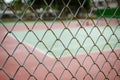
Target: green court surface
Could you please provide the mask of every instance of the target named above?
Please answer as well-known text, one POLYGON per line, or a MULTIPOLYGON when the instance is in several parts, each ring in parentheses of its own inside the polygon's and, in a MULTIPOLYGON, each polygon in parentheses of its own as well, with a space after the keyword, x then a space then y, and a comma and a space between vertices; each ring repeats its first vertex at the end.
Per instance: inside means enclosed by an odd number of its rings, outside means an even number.
POLYGON ((87 54, 94 52, 98 52, 100 50, 102 51, 107 50, 120 48, 120 27, 109 27, 105 26, 107 27, 95 27, 77 28, 72 28, 66 29, 68 28, 59 29, 45 30, 41 30, 23 31, 14 31, 13 34, 10 34, 14 37, 15 37, 21 42, 31 45, 32 47, 44 52, 45 53, 50 56, 54 56, 52 55, 59 57, 63 56, 74 55, 74 56, 78 54, 89 53, 87 54))

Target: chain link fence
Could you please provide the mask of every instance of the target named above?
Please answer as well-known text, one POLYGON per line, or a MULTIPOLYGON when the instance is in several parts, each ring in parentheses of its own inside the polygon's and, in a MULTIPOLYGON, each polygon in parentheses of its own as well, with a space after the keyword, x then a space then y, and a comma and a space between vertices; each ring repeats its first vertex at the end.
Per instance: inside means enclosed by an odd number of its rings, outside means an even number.
POLYGON ((120 0, 1 0, 0 3, 0 80, 101 80, 120 80, 120 0))

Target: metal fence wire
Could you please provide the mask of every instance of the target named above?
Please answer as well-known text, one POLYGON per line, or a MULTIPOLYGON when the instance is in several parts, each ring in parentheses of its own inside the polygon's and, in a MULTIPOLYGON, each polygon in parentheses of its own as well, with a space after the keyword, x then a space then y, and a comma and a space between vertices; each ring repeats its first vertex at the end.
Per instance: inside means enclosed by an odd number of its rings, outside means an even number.
POLYGON ((120 0, 0 0, 0 80, 120 80, 120 0))

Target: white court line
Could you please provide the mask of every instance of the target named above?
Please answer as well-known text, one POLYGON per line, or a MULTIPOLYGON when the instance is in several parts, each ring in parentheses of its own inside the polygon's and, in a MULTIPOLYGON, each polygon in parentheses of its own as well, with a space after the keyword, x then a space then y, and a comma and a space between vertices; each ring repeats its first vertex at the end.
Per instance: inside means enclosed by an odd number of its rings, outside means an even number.
MULTIPOLYGON (((45 54, 47 53, 42 50, 36 47, 35 46, 35 51, 36 51, 40 52, 48 57, 53 58, 52 56, 48 55, 45 54)), ((22 43, 32 48, 33 50, 34 48, 34 46, 26 42, 24 42, 22 43)))
MULTIPOLYGON (((35 50, 34 47, 34 46, 26 42, 22 42, 23 44, 29 47, 33 50, 34 48, 35 51, 39 52, 44 55, 50 58, 54 58, 54 57, 50 55, 46 55, 46 54, 47 53, 42 50, 36 47, 35 46, 35 50)), ((85 52, 81 53, 77 53, 77 56, 82 55, 86 55, 88 53, 83 53, 85 52)), ((10 34, 9 34, 8 35, 8 36, 14 39, 16 38, 12 35, 10 34)), ((94 51, 89 54, 99 53, 99 51, 94 51)), ((65 55, 67 56, 62 56, 62 58, 66 58, 71 56, 69 55, 65 55)), ((102 52, 104 52, 111 51, 107 49, 102 52)), ((119 49, 120 48, 116 48, 115 50, 119 49)), ((76 55, 75 54, 75 56, 76 56, 76 55)), ((58 58, 59 58, 59 57, 58 56, 58 58)))
MULTIPOLYGON (((34 49, 34 50, 43 54, 44 55, 45 55, 50 58, 55 58, 49 55, 44 54, 47 53, 42 50, 36 47, 35 50, 34 48, 34 46, 26 42, 22 42, 23 44, 31 48, 32 49, 34 49)), ((13 35, 9 34, 8 35, 8 36, 16 40, 16 39, 13 35)), ((19 39, 18 38, 18 40, 19 40, 19 39)))

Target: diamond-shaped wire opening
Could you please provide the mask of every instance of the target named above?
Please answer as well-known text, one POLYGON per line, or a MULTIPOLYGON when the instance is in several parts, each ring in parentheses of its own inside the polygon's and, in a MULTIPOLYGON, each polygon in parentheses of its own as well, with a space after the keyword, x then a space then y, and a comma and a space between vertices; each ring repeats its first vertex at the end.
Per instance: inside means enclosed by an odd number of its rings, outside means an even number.
POLYGON ((64 79, 68 79, 68 80, 72 79, 72 75, 73 76, 70 72, 69 70, 64 70, 61 75, 59 79, 64 80, 64 79), (67 77, 68 75, 70 77, 67 77), (67 76, 66 75, 67 73, 67 76))
POLYGON ((68 48, 65 48, 62 52, 62 54, 60 54, 59 58, 61 58, 65 56, 73 56, 73 55, 68 48))
POLYGON ((3 67, 3 68, 5 71, 11 78, 14 77, 14 76, 16 72, 19 67, 19 65, 16 60, 12 57, 9 57, 4 66, 3 67), (12 62, 12 63, 11 64, 11 62, 12 62))
POLYGON ((34 79, 32 80, 40 79, 53 80, 62 79, 78 80, 109 79, 119 79, 119 50, 120 46, 119 33, 119 11, 118 4, 116 9, 110 10, 113 8, 109 4, 110 1, 104 0, 102 4, 99 0, 97 3, 93 0, 40 0, 42 1, 36 0, 18 0, 11 3, 6 3, 6 1, 2 0, 2 3, 4 7, 0 7, 2 11, 0 15, 0 29, 2 34, 0 34, 0 45, 1 55, 0 59, 2 60, 0 70, 0 80, 4 76, 11 80, 16 79, 20 79, 20 77, 27 80, 34 79), (105 5, 102 11, 100 5, 105 5), (33 20, 32 22, 28 22, 24 20, 33 20), (98 18, 94 20, 92 17, 98 18), (51 21, 44 21, 46 20, 53 20, 51 21), (93 4, 90 9, 91 3, 93 4), (12 15, 6 15, 7 13, 12 15), (15 64, 10 66, 9 64, 15 64), (83 18, 82 20, 79 18, 83 18), (24 27, 24 32, 23 30, 24 27))
POLYGON ((89 71, 89 70, 93 64, 93 59, 91 57, 87 56, 84 60, 82 64, 87 71, 89 71))
POLYGON ((119 71, 118 67, 120 63, 118 59, 117 59, 114 64, 114 67, 116 71, 119 71))
POLYGON ((91 30, 89 35, 90 37, 94 42, 95 43, 99 37, 100 35, 100 31, 97 29, 99 28, 93 27, 91 30))
POLYGON ((86 74, 87 74, 85 69, 82 67, 80 67, 76 73, 75 76, 76 78, 81 80, 82 79, 83 79, 86 74))
POLYGON ((56 38, 56 37, 55 33, 51 30, 47 30, 49 31, 46 31, 42 39, 43 42, 46 46, 47 44, 47 49, 50 50, 51 50, 52 47, 54 42, 55 42, 56 38))
MULTIPOLYGON (((49 22, 47 25, 47 22, 42 21, 38 19, 38 20, 35 21, 32 25, 33 25, 31 29, 32 30, 41 30, 41 32, 43 29, 43 33, 45 29, 46 31, 49 27, 48 24, 49 26, 49 22)), ((41 35, 42 35, 42 31, 41 33, 41 35)), ((29 24, 30 24, 30 23, 29 22, 29 24)), ((39 35, 38 34, 38 36, 39 36, 39 35)), ((41 39, 41 38, 40 37, 40 39, 41 39)), ((41 36, 41 37, 42 37, 42 36, 41 36)))
POLYGON ((60 39, 65 46, 66 47, 67 47, 69 43, 73 36, 70 30, 69 29, 65 29, 61 32, 60 37, 60 39), (66 35, 67 33, 67 37, 66 35))
POLYGON ((48 72, 48 70, 41 64, 40 64, 35 71, 34 74, 37 79, 43 80, 46 76, 48 72))
POLYGON ((9 56, 10 55, 6 53, 9 53, 5 51, 3 47, 2 49, 2 46, 0 46, 0 52, 1 50, 0 58, 1 63, 0 61, 0 63, 1 69, 2 67, 5 63, 7 60, 9 56))
POLYGON ((87 50, 89 52, 92 47, 93 46, 94 46, 93 42, 89 37, 85 39, 82 46, 86 49, 84 50, 87 50), (88 45, 88 43, 89 43, 89 44, 88 45))
POLYGON ((56 76, 59 80, 61 73, 62 75, 62 71, 63 73, 65 69, 62 63, 60 62, 55 61, 57 62, 53 65, 52 70, 52 72, 55 73, 56 76))
POLYGON ((108 78, 110 78, 114 80, 115 79, 117 74, 115 70, 111 69, 111 70, 108 75, 108 78), (111 75, 112 75, 112 76, 111 77, 111 75))
POLYGON ((37 50, 44 54, 46 54, 46 53, 48 50, 47 46, 43 43, 45 42, 40 41, 37 43, 36 44, 34 47, 34 50, 39 49, 37 50))
POLYGON ((119 43, 120 41, 120 36, 116 35, 119 34, 120 34, 119 29, 120 29, 118 25, 114 30, 113 36, 114 35, 118 40, 119 43))
MULTIPOLYGON (((14 21, 16 22, 12 24, 14 24, 12 27, 11 31, 15 32, 16 34, 17 32, 18 31, 22 31, 26 32, 31 29, 31 26, 30 26, 26 23, 22 21, 16 20, 18 21, 14 21)), ((15 34, 14 33, 14 35, 15 35, 15 34)))
POLYGON ((22 79, 26 79, 27 80, 30 76, 28 71, 27 73, 27 71, 24 67, 20 67, 16 73, 14 79, 16 79, 16 80, 20 78, 22 79))
POLYGON ((0 43, 2 46, 2 43, 6 37, 7 36, 6 29, 6 27, 5 29, 2 25, 0 28, 1 33, 0 38, 0 43))
POLYGON ((24 65, 27 70, 28 72, 29 70, 29 73, 33 74, 33 73, 39 64, 38 60, 32 55, 29 54, 26 59, 24 65))
POLYGON ((57 80, 57 78, 54 73, 49 72, 46 76, 47 77, 44 77, 45 80, 49 80, 49 79, 53 80, 57 80))
POLYGON ((119 48, 120 44, 120 43, 116 43, 116 46, 115 44, 114 49, 117 48, 119 48))
POLYGON ((27 42, 29 44, 35 46, 35 45, 39 40, 35 33, 33 31, 29 31, 29 33, 28 31, 26 35, 25 33, 24 39, 23 39, 25 43, 27 42), (31 35, 32 39, 30 41, 29 39, 31 35))
POLYGON ((99 72, 98 73, 94 79, 105 79, 105 77, 104 73, 102 73, 101 71, 99 72))
POLYGON ((52 50, 51 50, 54 54, 55 56, 59 57, 62 53, 65 47, 64 47, 63 43, 59 40, 55 41, 55 42, 52 46, 52 50))
POLYGON ((80 63, 76 60, 78 59, 72 59, 69 63, 68 68, 72 74, 73 75, 75 75, 78 71, 80 67, 80 63), (74 66, 74 70, 73 68, 74 66))
POLYGON ((111 64, 113 66, 117 59, 117 57, 115 53, 111 52, 109 56, 108 57, 108 62, 109 60, 110 62, 111 64), (112 59, 112 60, 112 63, 110 60, 111 60, 112 59), (111 58, 115 57, 113 58, 115 59, 113 59, 111 58))
POLYGON ((110 63, 106 62, 105 61, 104 65, 101 70, 102 70, 105 75, 107 76, 109 73, 111 69, 111 67, 110 63), (106 67, 109 69, 105 70, 105 68, 106 67))
POLYGON ((83 43, 86 38, 88 33, 87 33, 85 29, 82 28, 81 27, 77 33, 76 37, 77 39, 80 43, 80 44, 84 44, 83 43))
MULTIPOLYGON (((81 55, 86 54, 88 53, 86 49, 85 51, 85 49, 82 45, 77 51, 75 55, 77 58, 77 55, 81 55)), ((83 61, 83 60, 82 59, 82 61, 83 61)))
POLYGON ((99 54, 96 58, 95 63, 99 66, 100 70, 102 68, 104 63, 106 62, 106 57, 105 59, 103 54, 99 54), (102 58, 102 62, 101 60, 102 58), (102 64, 99 64, 100 63, 102 64))
POLYGON ((96 52, 98 52, 99 54, 100 50, 99 47, 97 45, 93 45, 90 50, 89 53, 90 54, 96 52))
POLYGON ((86 80, 90 79, 88 80, 93 80, 93 77, 91 75, 87 75, 82 79, 86 80))
POLYGON ((21 43, 20 46, 19 44, 16 50, 15 50, 13 55, 16 60, 17 60, 19 64, 23 65, 24 64, 26 59, 29 54, 29 53, 26 49, 21 43), (21 51, 21 49, 22 49, 22 50, 21 51))
POLYGON ((78 40, 75 39, 71 39, 70 43, 69 44, 68 48, 72 54, 75 56, 78 53, 79 54, 77 51, 78 51, 78 49, 80 48, 81 45, 78 40), (73 45, 74 44, 74 45, 73 45), (74 46, 74 47, 73 47, 74 46))
POLYGON ((91 72, 91 76, 93 77, 93 80, 95 78, 97 74, 95 73, 98 73, 100 71, 99 67, 95 64, 93 65, 92 65, 89 71, 90 74, 91 72))
POLYGON ((106 41, 104 37, 102 36, 100 36, 97 41, 96 44, 99 49, 102 50, 106 44, 106 41), (102 39, 102 44, 101 42, 102 39))
POLYGON ((24 32, 20 33, 22 32, 14 32, 13 37, 20 42, 23 42, 25 38, 25 36, 30 32, 25 31, 24 32), (22 33, 23 33, 23 34, 22 35, 22 33))
POLYGON ((109 27, 105 26, 104 31, 103 29, 102 33, 106 39, 107 41, 113 33, 113 30, 109 27), (109 35, 108 33, 109 31, 109 35))
POLYGON ((2 48, 5 49, 6 52, 8 52, 9 55, 12 55, 14 53, 14 50, 16 50, 16 47, 18 46, 19 42, 14 37, 11 36, 12 33, 7 33, 5 39, 2 41, 2 48), (10 47, 12 47, 12 49, 9 49, 10 47), (10 44, 10 45, 7 45, 10 44), (14 43, 13 42, 14 42, 14 43), (13 44, 12 44, 13 43, 13 44))

